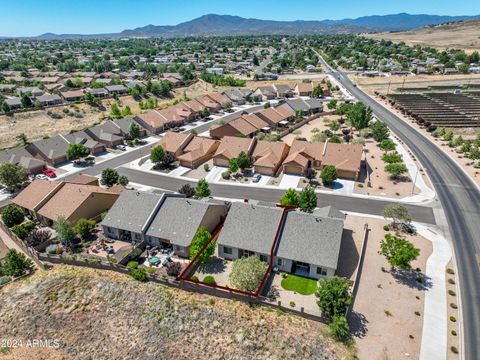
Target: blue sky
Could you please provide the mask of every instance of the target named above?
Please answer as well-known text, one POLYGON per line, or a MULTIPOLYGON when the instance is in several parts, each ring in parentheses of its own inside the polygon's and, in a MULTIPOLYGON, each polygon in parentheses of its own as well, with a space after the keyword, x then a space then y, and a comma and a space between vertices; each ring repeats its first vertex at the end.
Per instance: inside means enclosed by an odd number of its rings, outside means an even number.
POLYGON ((380 15, 404 12, 416 14, 461 15, 480 15, 480 0, 453 1, 449 0, 279 0, 165 0, 16 0, 12 1, 2 0, 0 4, 0 36, 23 36, 38 35, 46 32, 63 33, 81 33, 85 34, 115 32, 130 28, 140 27, 148 24, 163 25, 173 25, 209 13, 225 14, 264 19, 281 20, 313 20, 354 18, 367 15, 380 15))

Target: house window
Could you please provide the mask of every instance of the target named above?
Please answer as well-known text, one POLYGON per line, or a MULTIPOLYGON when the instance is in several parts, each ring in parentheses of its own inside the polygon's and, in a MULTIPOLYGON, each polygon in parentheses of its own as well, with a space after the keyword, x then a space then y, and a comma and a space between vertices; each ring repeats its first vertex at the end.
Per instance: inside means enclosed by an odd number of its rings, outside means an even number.
POLYGON ((268 262, 268 256, 266 255, 260 254, 260 260, 264 262, 268 262))
POLYGON ((184 252, 185 248, 182 246, 175 245, 174 247, 176 252, 184 252))
POLYGON ((226 254, 231 255, 233 252, 232 248, 228 247, 225 247, 224 245, 223 250, 224 254, 226 254))
POLYGON ((108 233, 113 234, 113 229, 109 227, 107 227, 107 231, 108 233))
POLYGON ((317 267, 316 272, 319 275, 323 276, 327 276, 327 270, 320 267, 317 267))
POLYGON ((249 257, 255 255, 255 252, 247 250, 243 250, 243 257, 246 257, 244 258, 249 257))
POLYGON ((278 266, 282 266, 282 259, 278 258, 277 260, 277 264, 278 266))

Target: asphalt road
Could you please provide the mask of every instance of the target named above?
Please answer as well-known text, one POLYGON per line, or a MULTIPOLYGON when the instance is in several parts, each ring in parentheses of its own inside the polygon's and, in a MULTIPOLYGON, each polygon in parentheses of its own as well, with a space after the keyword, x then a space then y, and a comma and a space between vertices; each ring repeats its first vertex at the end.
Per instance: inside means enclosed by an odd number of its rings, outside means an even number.
MULTIPOLYGON (((242 186, 228 184, 210 184, 210 188, 213 196, 218 197, 240 199, 252 199, 256 200, 277 203, 285 191, 281 189, 273 189, 242 186)), ((356 198, 345 196, 325 194, 317 194, 318 202, 318 206, 322 206, 333 205, 340 210, 377 215, 382 215, 383 207, 391 202, 381 200, 356 198)), ((120 175, 126 175, 132 182, 171 191, 178 191, 184 184, 188 183, 194 187, 197 186, 195 182, 167 176, 163 176, 123 167, 118 168, 120 175)), ((415 205, 407 205, 412 217, 417 221, 431 224, 435 224, 434 214, 431 207, 415 205)))
MULTIPOLYGON (((376 115, 389 126, 392 131, 408 146, 426 170, 434 186, 446 216, 456 258, 461 296, 461 305, 463 317, 464 354, 466 359, 478 359, 480 355, 480 266, 479 262, 480 256, 480 193, 479 189, 468 175, 462 171, 459 165, 432 142, 407 123, 375 101, 354 85, 345 74, 330 68, 332 75, 349 91, 359 100, 371 107, 376 115)), ((324 68, 329 69, 328 64, 324 68)), ((455 302, 455 298, 449 300, 455 302)))

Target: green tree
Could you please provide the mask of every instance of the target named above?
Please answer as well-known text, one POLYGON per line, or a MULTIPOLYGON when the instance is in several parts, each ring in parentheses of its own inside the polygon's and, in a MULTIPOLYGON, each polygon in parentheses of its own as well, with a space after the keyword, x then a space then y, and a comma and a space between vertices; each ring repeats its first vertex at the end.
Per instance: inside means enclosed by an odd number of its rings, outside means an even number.
POLYGON ((53 226, 57 234, 57 239, 63 244, 68 247, 69 247, 71 243, 75 237, 76 233, 74 229, 72 228, 70 223, 65 217, 61 216, 59 217, 58 217, 53 226))
POLYGON ((242 150, 236 158, 238 166, 241 170, 243 173, 245 169, 251 166, 251 158, 243 151, 242 150))
POLYGON ((311 186, 305 186, 307 187, 303 188, 299 195, 299 207, 301 211, 306 212, 312 212, 317 206, 317 197, 314 190, 311 186))
POLYGON ((74 227, 74 230, 76 234, 80 235, 81 238, 85 240, 90 238, 95 227, 96 223, 94 220, 84 219, 86 218, 82 218, 77 221, 77 222, 74 227))
POLYGON ((334 165, 326 165, 322 170, 320 174, 320 178, 321 178, 323 184, 327 186, 333 184, 337 178, 338 176, 336 168, 334 165))
POLYGON ((258 287, 266 271, 268 266, 266 262, 261 261, 257 256, 249 256, 251 257, 241 258, 234 260, 232 265, 232 269, 229 275, 229 279, 231 284, 237 289, 245 291, 254 292, 258 287))
POLYGON ((383 212, 383 216, 386 218, 391 218, 393 227, 396 228, 397 222, 402 221, 406 223, 410 223, 412 220, 411 216, 408 211, 408 210, 405 205, 401 204, 389 204, 384 207, 383 212))
POLYGON ((397 152, 398 151, 392 151, 394 152, 385 153, 382 157, 381 159, 385 162, 390 164, 395 163, 400 163, 404 160, 402 160, 402 155, 397 152))
POLYGON ((101 177, 100 181, 102 185, 109 187, 111 187, 116 184, 117 184, 119 180, 119 176, 118 172, 114 169, 110 168, 105 168, 107 169, 102 170, 101 177))
POLYGON ((132 122, 129 128, 129 135, 132 140, 135 140, 140 138, 140 128, 137 124, 132 122))
POLYGON ((162 146, 161 145, 157 145, 151 149, 150 155, 150 159, 155 165, 159 165, 162 162, 165 155, 165 152, 162 146))
POLYGON ((396 146, 396 145, 393 141, 389 139, 386 139, 382 141, 379 146, 380 148, 381 149, 386 152, 395 150, 396 146))
POLYGON ((206 107, 205 107, 202 112, 203 116, 206 117, 210 116, 211 114, 210 110, 206 107))
POLYGON ((331 100, 327 103, 327 108, 330 110, 335 110, 337 105, 337 100, 333 99, 331 100))
POLYGON ((90 150, 85 146, 82 144, 72 143, 70 144, 69 144, 67 149, 66 151, 67 157, 69 160, 73 160, 84 157, 88 156, 90 154, 90 150))
POLYGON ((407 172, 408 170, 405 164, 403 163, 390 163, 392 164, 387 164, 385 167, 385 171, 390 174, 391 178, 395 179, 399 177, 403 174, 407 172))
POLYGON ((14 226, 15 225, 21 224, 24 220, 24 213, 21 208, 14 204, 8 204, 3 210, 1 214, 2 218, 2 220, 6 226, 10 228, 14 226))
POLYGON ((351 283, 348 279, 336 276, 334 276, 329 278, 320 280, 318 288, 315 295, 318 298, 317 303, 323 315, 332 320, 334 316, 343 316, 350 305, 352 301, 350 291, 351 283))
POLYGON ((233 159, 230 159, 228 168, 231 173, 236 173, 238 170, 239 169, 238 164, 238 160, 235 158, 231 158, 233 159))
POLYGON ((145 268, 141 267, 133 269, 130 271, 130 275, 136 280, 142 282, 147 282, 148 280, 148 276, 146 271, 145 268))
POLYGON ((371 108, 360 102, 356 103, 346 115, 349 122, 355 129, 359 130, 368 127, 370 120, 371 122, 373 112, 371 108))
POLYGON ((117 104, 118 103, 113 103, 112 105, 111 103, 110 116, 113 119, 118 119, 122 118, 122 113, 117 104))
POLYGON ((350 330, 348 323, 344 315, 335 315, 329 324, 329 328, 332 336, 337 340, 342 341, 346 340, 349 336, 350 330))
POLYGON ((377 120, 370 125, 370 129, 372 130, 372 135, 375 141, 380 142, 384 140, 388 139, 389 134, 389 130, 387 126, 381 121, 377 120))
POLYGON ((384 239, 380 242, 380 254, 384 256, 392 267, 393 268, 397 268, 407 270, 411 268, 410 263, 417 258, 420 254, 420 249, 416 248, 413 244, 406 239, 394 236, 391 234, 386 234, 384 239))
MULTIPOLYGON (((210 241, 211 237, 211 233, 204 228, 205 227, 200 227, 197 231, 194 237, 190 246, 190 260, 193 260, 200 252, 205 245, 210 241)), ((212 241, 199 256, 197 259, 197 261, 204 263, 213 255, 215 251, 216 245, 215 241, 212 241)))
POLYGON ((201 198, 208 197, 211 195, 211 191, 210 191, 208 182, 203 178, 198 181, 195 191, 195 195, 197 198, 201 198))
MULTIPOLYGON (((99 99, 94 96, 94 95, 89 92, 88 92, 84 94, 84 99, 89 105, 99 107, 101 103, 99 99)), ((103 88, 103 83, 102 86, 103 88)))
POLYGON ((33 269, 33 264, 32 260, 28 258, 25 254, 14 249, 10 249, 7 253, 3 266, 3 273, 8 276, 17 277, 21 276, 25 274, 33 269))
POLYGON ((317 85, 313 90, 311 94, 311 97, 314 98, 318 98, 323 96, 324 92, 321 86, 319 85, 317 85))
POLYGON ((8 162, 4 162, 6 163, 0 164, 0 183, 9 189, 13 189, 21 185, 28 178, 26 170, 22 166, 8 162))
POLYGON ((293 206, 298 207, 299 205, 299 196, 297 192, 296 192, 294 188, 289 188, 280 199, 280 204, 284 206, 293 206))
POLYGON ((23 94, 21 97, 21 102, 23 107, 31 107, 33 105, 32 101, 28 95, 29 94, 23 94))

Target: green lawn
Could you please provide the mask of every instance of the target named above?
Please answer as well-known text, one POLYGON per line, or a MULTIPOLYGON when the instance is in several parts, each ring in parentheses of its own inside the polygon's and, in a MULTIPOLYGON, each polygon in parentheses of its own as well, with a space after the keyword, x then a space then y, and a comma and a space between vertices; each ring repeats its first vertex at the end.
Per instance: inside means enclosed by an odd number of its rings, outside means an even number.
POLYGON ((300 294, 305 295, 309 295, 314 294, 317 288, 317 280, 299 276, 291 274, 289 274, 286 278, 282 280, 281 285, 283 289, 290 291, 294 291, 300 294))

